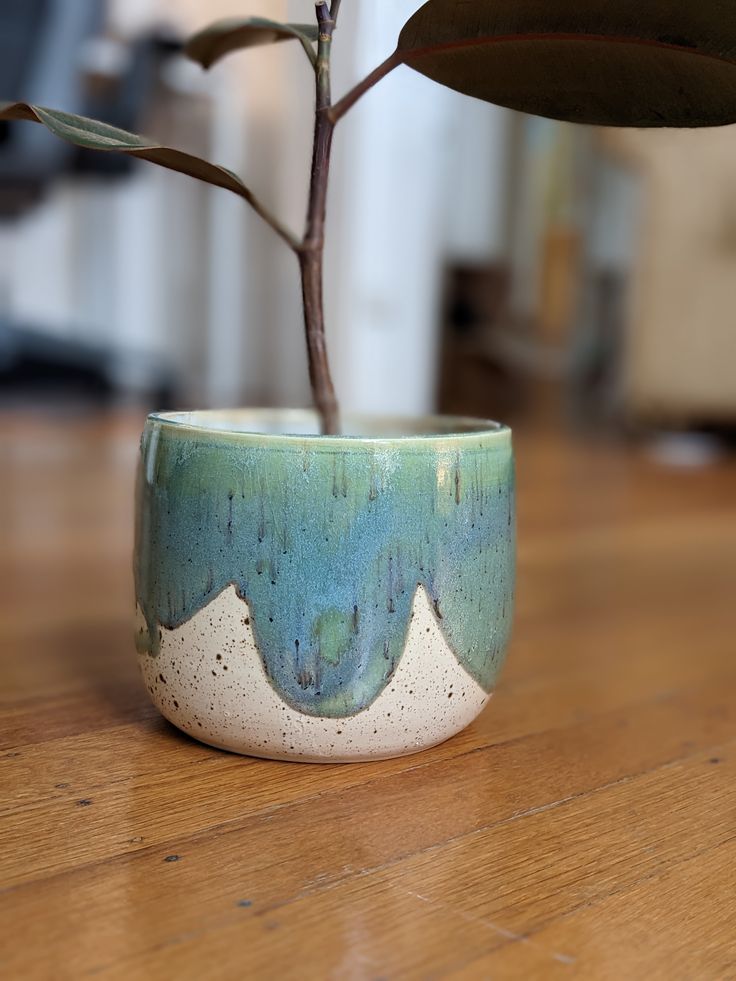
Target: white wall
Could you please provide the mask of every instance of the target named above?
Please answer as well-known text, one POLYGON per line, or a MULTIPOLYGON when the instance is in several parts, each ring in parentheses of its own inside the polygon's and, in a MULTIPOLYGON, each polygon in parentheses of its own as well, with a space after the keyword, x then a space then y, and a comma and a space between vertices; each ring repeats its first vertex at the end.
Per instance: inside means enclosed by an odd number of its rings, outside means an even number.
MULTIPOLYGON (((338 387, 346 408, 359 411, 417 413, 431 410, 434 398, 438 303, 442 286, 442 263, 451 172, 447 135, 449 94, 408 69, 399 68, 361 101, 339 129, 336 192, 331 203, 333 238, 329 260, 333 269, 341 256, 339 277, 328 295, 338 387)), ((336 61, 336 88, 345 89, 390 54, 404 20, 417 6, 416 0, 398 0, 384 5, 379 18, 369 5, 344 5, 343 36, 351 34, 352 58, 336 61)))

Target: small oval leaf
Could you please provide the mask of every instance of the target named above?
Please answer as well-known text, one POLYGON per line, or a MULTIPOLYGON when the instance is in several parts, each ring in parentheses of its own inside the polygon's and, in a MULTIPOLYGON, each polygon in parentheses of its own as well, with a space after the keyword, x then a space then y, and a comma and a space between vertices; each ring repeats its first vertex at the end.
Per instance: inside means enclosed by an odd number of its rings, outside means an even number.
POLYGON ((736 4, 719 0, 686 0, 675 4, 668 0, 478 0, 429 0, 410 19, 401 32, 397 51, 406 65, 450 88, 493 103, 542 116, 582 123, 624 126, 712 126, 736 122, 736 4))
POLYGON ((118 152, 154 163, 160 166, 192 177, 208 184, 228 190, 243 198, 276 232, 290 247, 296 249, 300 244, 297 238, 268 211, 236 174, 225 168, 183 151, 162 145, 156 142, 99 121, 22 102, 0 102, 0 120, 26 120, 40 123, 57 136, 80 147, 106 152, 118 152))
POLYGON ((218 21, 191 37, 185 46, 184 51, 187 56, 207 69, 226 55, 237 50, 295 39, 300 41, 312 63, 316 64, 316 55, 311 43, 318 41, 318 30, 317 25, 281 23, 262 18, 253 17, 242 19, 226 19, 218 21))
POLYGON ((0 102, 0 120, 27 120, 41 123, 55 135, 83 148, 112 152, 119 152, 155 163, 166 168, 191 176, 210 184, 227 189, 243 197, 247 196, 249 192, 238 176, 226 169, 183 151, 161 145, 156 142, 99 121, 22 102, 14 103, 0 102))

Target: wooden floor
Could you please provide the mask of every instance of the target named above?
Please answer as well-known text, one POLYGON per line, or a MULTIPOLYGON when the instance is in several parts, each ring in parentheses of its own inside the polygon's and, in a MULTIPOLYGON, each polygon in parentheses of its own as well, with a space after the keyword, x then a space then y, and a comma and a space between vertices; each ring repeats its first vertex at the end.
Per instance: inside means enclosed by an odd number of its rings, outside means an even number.
POLYGON ((227 979, 560 978, 613 979, 736 979, 736 465, 695 472, 671 471, 615 448, 596 449, 530 433, 518 437, 520 563, 516 634, 501 686, 481 720, 444 746, 413 757, 377 764, 314 766, 257 761, 211 750, 184 737, 158 717, 136 675, 131 632, 131 485, 140 419, 129 416, 81 422, 0 416, 0 973, 3 978, 227 979))

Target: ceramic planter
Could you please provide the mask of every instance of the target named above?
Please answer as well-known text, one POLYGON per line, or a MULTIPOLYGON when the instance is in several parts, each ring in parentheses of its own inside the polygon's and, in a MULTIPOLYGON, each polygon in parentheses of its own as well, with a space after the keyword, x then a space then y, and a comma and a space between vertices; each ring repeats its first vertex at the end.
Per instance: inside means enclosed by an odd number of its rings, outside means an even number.
POLYGON ((312 761, 366 760, 410 753, 447 739, 470 723, 486 704, 504 658, 512 616, 515 556, 514 481, 510 430, 496 424, 463 419, 345 420, 351 436, 317 437, 313 415, 304 412, 236 411, 156 414, 148 418, 142 440, 138 482, 135 572, 139 620, 137 644, 143 677, 154 703, 168 720, 197 739, 235 752, 280 759, 312 761))

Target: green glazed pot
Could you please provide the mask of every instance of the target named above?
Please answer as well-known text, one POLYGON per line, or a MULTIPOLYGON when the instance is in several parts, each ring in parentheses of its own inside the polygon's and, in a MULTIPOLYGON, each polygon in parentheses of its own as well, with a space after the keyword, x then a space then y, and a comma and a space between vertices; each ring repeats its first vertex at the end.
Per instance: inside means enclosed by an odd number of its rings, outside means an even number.
POLYGON ((514 472, 510 429, 494 423, 442 417, 417 420, 345 419, 348 436, 318 436, 315 416, 309 412, 241 410, 153 414, 148 418, 142 439, 138 480, 135 570, 139 622, 137 644, 144 681, 157 708, 176 726, 205 743, 241 753, 287 760, 344 761, 389 757, 413 752, 445 740, 471 722, 487 702, 504 658, 512 619, 515 564, 514 472))

